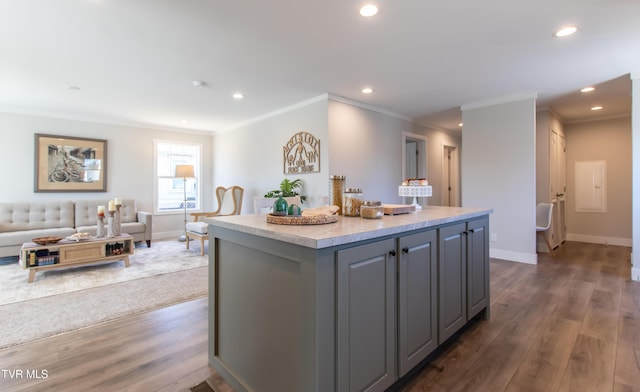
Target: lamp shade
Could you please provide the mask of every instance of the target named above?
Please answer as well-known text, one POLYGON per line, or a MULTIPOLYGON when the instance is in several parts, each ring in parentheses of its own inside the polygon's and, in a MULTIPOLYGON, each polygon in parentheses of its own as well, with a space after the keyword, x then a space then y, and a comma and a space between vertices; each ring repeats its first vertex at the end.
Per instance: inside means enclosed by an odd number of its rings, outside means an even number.
POLYGON ((191 178, 195 177, 194 173, 194 169, 193 165, 176 165, 175 172, 175 177, 178 178, 191 178))

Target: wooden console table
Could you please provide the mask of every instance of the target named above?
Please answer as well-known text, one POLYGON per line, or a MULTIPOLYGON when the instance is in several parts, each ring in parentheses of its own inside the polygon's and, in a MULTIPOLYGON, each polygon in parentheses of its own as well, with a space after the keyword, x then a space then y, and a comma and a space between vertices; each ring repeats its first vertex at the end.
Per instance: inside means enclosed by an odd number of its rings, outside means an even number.
POLYGON ((28 283, 33 283, 36 272, 82 265, 99 263, 123 259, 125 267, 130 267, 129 257, 134 251, 134 238, 127 234, 122 234, 116 237, 104 238, 96 238, 92 237, 88 240, 76 241, 65 239, 57 243, 48 245, 41 245, 31 242, 23 244, 20 253, 20 264, 29 271, 28 283))

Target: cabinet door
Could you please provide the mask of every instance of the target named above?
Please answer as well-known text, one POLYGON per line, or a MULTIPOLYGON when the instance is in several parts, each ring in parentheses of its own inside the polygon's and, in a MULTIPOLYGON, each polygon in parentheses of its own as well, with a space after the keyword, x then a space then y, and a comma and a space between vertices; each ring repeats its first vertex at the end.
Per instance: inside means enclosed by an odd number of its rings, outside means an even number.
POLYGON ((399 238, 398 279, 398 323, 399 363, 399 377, 403 376, 437 347, 437 230, 432 230, 405 236, 399 238))
POLYGON ((489 314, 489 296, 490 292, 489 279, 489 263, 488 218, 468 221, 467 228, 467 319, 470 319, 486 308, 485 317, 488 318, 489 314))
POLYGON ((466 323, 466 284, 466 223, 459 223, 439 229, 439 253, 438 268, 439 300, 438 335, 438 343, 442 343, 466 323))
POLYGON ((395 267, 395 239, 388 239, 343 250, 337 252, 337 372, 338 391, 383 391, 396 380, 396 337, 395 322, 396 307, 395 282, 396 278, 395 267))

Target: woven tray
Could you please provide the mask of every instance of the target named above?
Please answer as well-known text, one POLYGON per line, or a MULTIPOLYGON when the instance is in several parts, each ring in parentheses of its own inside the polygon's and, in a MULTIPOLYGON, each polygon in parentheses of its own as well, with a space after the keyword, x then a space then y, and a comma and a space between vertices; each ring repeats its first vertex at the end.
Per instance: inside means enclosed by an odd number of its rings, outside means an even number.
POLYGON ((333 223, 338 220, 338 215, 307 216, 278 216, 270 214, 267 214, 267 222, 270 223, 284 225, 315 225, 333 223))

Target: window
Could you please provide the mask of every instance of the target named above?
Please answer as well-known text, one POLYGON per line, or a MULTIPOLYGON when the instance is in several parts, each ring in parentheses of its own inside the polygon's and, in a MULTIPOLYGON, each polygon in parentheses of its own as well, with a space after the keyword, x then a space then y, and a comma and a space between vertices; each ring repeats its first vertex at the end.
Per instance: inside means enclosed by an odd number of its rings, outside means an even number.
POLYGON ((201 197, 199 188, 200 180, 200 163, 201 145, 155 140, 154 145, 156 166, 155 201, 155 212, 160 213, 179 212, 184 211, 185 189, 186 193, 187 210, 200 210, 201 202, 201 197), (195 178, 187 178, 185 183, 184 178, 175 178, 175 171, 176 165, 194 165, 195 178))

